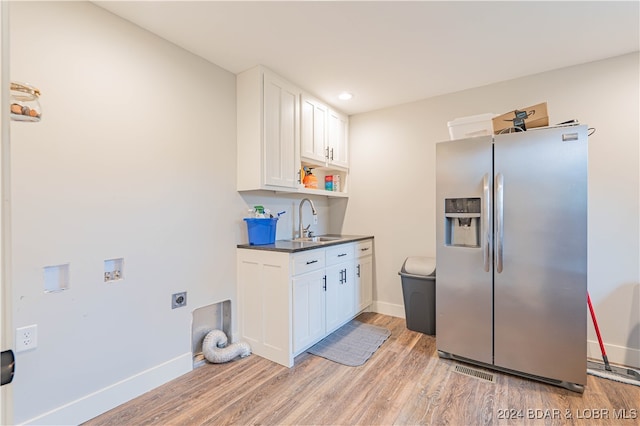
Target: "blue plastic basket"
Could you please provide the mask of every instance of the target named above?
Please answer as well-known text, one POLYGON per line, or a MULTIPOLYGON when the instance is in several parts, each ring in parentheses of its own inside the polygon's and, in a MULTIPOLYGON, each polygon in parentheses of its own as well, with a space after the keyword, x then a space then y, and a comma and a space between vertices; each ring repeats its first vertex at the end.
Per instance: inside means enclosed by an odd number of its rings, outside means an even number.
POLYGON ((273 244, 275 241, 276 229, 278 218, 244 218, 247 224, 249 243, 251 245, 260 245, 273 244))

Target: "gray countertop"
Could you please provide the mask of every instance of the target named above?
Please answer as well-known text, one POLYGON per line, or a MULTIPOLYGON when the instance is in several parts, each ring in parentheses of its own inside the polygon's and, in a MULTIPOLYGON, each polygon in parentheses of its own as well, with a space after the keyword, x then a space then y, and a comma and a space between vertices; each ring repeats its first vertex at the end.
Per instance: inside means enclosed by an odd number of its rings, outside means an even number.
POLYGON ((278 240, 273 244, 259 245, 241 244, 237 245, 237 248, 259 250, 282 252, 292 253, 338 245, 375 238, 372 236, 344 235, 340 235, 340 239, 335 241, 323 242, 313 242, 307 241, 303 242, 288 240, 278 240))

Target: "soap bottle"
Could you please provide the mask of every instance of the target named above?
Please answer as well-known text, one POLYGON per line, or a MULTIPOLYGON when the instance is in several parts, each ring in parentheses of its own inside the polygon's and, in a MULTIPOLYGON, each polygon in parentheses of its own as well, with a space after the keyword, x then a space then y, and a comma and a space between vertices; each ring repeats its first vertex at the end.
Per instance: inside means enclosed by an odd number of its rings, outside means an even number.
POLYGON ((254 206, 255 214, 255 218, 265 218, 264 209, 264 207, 262 206, 254 206))
POLYGON ((316 189, 318 188, 318 182, 317 177, 312 174, 312 170, 310 167, 304 178, 303 183, 305 187, 305 188, 316 189))

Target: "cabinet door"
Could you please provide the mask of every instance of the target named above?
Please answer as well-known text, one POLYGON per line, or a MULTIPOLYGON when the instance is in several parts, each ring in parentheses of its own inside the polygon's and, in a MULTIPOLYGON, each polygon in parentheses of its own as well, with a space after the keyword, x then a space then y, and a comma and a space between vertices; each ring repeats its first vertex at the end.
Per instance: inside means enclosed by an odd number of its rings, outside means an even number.
POLYGON ((299 111, 299 101, 300 91, 288 83, 270 74, 264 74, 264 136, 263 156, 264 184, 269 185, 287 187, 296 187, 298 183, 299 155, 298 149, 299 141, 298 123, 299 111))
POLYGON ((347 168, 349 167, 348 150, 348 117, 330 109, 329 114, 328 141, 328 163, 332 165, 347 168))
POLYGON ((240 337, 248 342, 251 346, 253 353, 287 367, 293 366, 293 361, 290 332, 291 316, 291 297, 289 267, 289 255, 285 253, 246 249, 237 249, 238 301, 238 313, 240 337))
POLYGON ((355 287, 354 264, 352 260, 327 267, 326 272, 326 331, 329 333, 335 330, 353 317, 355 313, 355 287))
POLYGON ((357 242, 355 249, 356 263, 355 269, 356 291, 356 314, 370 306, 373 300, 372 291, 373 293, 373 239, 357 242))
POLYGON ((328 108, 321 103, 307 96, 301 96, 301 142, 300 140, 301 150, 300 155, 302 160, 310 161, 322 165, 325 163, 325 148, 327 141, 328 113, 328 108))
POLYGON ((356 313, 356 292, 355 267, 353 260, 352 261, 344 263, 344 281, 342 285, 341 304, 340 303, 342 316, 340 321, 342 324, 348 321, 354 317, 356 313))
POLYGON ((366 256, 361 258, 357 259, 356 264, 355 278, 356 282, 356 313, 362 311, 372 304, 373 266, 373 256, 366 256))
POLYGON ((324 292, 325 282, 325 277, 324 270, 322 269, 316 271, 293 277, 293 344, 294 356, 324 337, 325 333, 325 296, 324 292))

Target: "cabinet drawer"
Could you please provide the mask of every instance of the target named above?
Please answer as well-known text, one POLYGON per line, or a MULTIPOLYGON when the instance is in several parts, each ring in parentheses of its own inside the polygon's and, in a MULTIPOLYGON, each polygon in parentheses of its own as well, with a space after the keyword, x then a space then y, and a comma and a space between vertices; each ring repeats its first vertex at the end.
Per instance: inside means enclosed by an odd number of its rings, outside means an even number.
POLYGON ((354 259, 354 244, 342 244, 328 249, 326 249, 326 264, 331 265, 350 260, 354 259))
POLYGON ((316 249, 293 255, 292 266, 292 275, 297 275, 301 274, 325 267, 325 249, 316 249))
POLYGON ((363 241, 357 243, 355 251, 356 251, 356 257, 360 258, 361 257, 374 254, 373 253, 373 241, 374 240, 371 239, 363 241))

